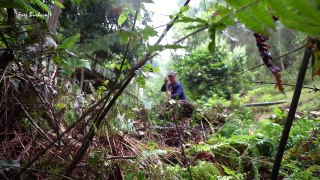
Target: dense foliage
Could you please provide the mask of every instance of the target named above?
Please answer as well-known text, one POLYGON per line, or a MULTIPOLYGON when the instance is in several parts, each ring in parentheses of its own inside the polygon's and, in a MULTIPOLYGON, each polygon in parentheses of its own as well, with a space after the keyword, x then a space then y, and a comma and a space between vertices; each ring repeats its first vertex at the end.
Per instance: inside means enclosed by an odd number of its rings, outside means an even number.
POLYGON ((220 40, 214 52, 215 53, 210 53, 207 48, 201 47, 191 52, 190 55, 187 55, 182 59, 175 62, 174 66, 183 84, 186 84, 186 89, 190 92, 190 96, 197 99, 202 98, 209 97, 215 95, 230 99, 232 94, 236 94, 240 92, 244 86, 245 81, 242 77, 238 76, 238 72, 244 71, 245 67, 246 59, 245 52, 244 48, 240 47, 235 47, 234 49, 230 50, 226 41, 224 40, 220 40))

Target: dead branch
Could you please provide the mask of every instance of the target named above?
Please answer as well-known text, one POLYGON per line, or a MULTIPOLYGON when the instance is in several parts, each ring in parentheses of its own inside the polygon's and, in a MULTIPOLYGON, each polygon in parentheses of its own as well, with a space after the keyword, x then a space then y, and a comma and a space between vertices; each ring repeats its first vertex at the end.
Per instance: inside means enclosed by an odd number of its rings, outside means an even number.
MULTIPOLYGON (((309 92, 316 92, 320 91, 319 87, 318 89, 315 85, 313 85, 314 87, 307 86, 303 86, 304 89, 308 89, 312 90, 309 92)), ((265 84, 269 84, 274 85, 277 83, 271 82, 257 81, 253 81, 255 82, 250 82, 252 83, 261 84, 259 85, 265 84)), ((297 85, 292 84, 284 83, 281 85, 294 87, 297 85)))
MULTIPOLYGON (((43 173, 45 173, 60 177, 68 179, 73 180, 72 178, 62 175, 46 171, 32 168, 27 168, 28 170, 35 171, 43 173)), ((21 169, 26 168, 22 166, 18 166, 7 164, 1 164, 1 166, 12 168, 16 168, 21 169)))
MULTIPOLYGON (((99 105, 103 104, 102 103, 109 94, 106 95, 106 96, 102 98, 97 102, 90 107, 77 119, 75 123, 74 123, 70 126, 63 132, 60 134, 61 138, 62 138, 72 130, 75 126, 81 122, 90 114, 94 112, 94 108, 95 110, 99 105)), ((17 174, 12 177, 12 179, 14 179, 22 174, 27 170, 37 161, 44 155, 45 155, 47 151, 53 147, 59 139, 60 138, 57 138, 52 142, 35 157, 26 164, 17 174)))
POLYGON ((124 159, 135 159, 138 157, 134 156, 112 156, 105 158, 108 160, 124 159))
POLYGON ((44 137, 44 139, 48 140, 49 142, 53 142, 44 132, 37 124, 34 120, 29 114, 28 112, 17 98, 13 96, 13 97, 20 106, 24 112, 27 117, 27 118, 31 123, 36 130, 37 130, 40 135, 44 137))
POLYGON ((280 104, 287 103, 290 101, 284 100, 280 100, 282 101, 267 102, 255 103, 244 104, 242 105, 248 107, 257 106, 264 106, 275 105, 280 104))
MULTIPOLYGON (((300 47, 293 50, 274 59, 271 61, 275 61, 283 58, 284 57, 294 53, 295 52, 296 52, 304 48, 306 45, 304 45, 300 46, 300 47)), ((245 73, 253 70, 264 65, 264 64, 265 63, 261 64, 252 68, 246 70, 240 73, 241 75, 245 73)))

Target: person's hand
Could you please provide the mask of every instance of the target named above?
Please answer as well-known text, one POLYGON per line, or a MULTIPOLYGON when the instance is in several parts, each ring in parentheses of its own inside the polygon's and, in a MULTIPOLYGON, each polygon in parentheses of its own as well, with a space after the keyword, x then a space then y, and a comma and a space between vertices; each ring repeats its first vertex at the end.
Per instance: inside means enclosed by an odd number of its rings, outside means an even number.
POLYGON ((167 91, 167 96, 170 97, 171 97, 171 91, 167 91))

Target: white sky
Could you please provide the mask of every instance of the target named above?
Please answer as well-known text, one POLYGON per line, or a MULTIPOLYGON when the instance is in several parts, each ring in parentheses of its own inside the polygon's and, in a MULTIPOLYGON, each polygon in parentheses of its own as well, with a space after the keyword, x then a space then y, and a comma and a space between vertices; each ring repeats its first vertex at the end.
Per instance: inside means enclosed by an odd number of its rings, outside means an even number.
MULTIPOLYGON (((171 15, 179 11, 179 8, 176 1, 172 0, 152 0, 154 1, 154 5, 153 3, 145 3, 145 8, 150 11, 154 12, 152 17, 152 21, 148 24, 153 27, 157 27, 163 25, 171 21, 168 15, 171 15)), ((165 27, 166 26, 159 28, 155 29, 157 30, 159 35, 161 34, 165 27)), ((159 37, 154 37, 150 39, 150 43, 153 44, 158 38, 159 37)), ((170 30, 168 34, 166 37, 169 40, 171 36, 170 30)))
MULTIPOLYGON (((144 4, 146 9, 150 11, 154 12, 152 18, 152 22, 149 23, 150 26, 155 27, 166 24, 166 23, 170 22, 170 19, 168 15, 172 15, 178 12, 179 12, 180 7, 178 5, 177 0, 153 0, 154 3, 146 3, 144 4)), ((162 41, 162 44, 172 43, 173 42, 172 35, 172 30, 170 30, 167 35, 162 41)), ((171 55, 169 50, 165 50, 160 53, 161 59, 165 60, 169 60, 171 55)), ((201 0, 191 0, 188 6, 197 7, 201 0)), ((149 40, 150 44, 151 44, 155 43, 158 38, 159 37, 154 37, 149 40)), ((163 27, 157 29, 158 33, 158 35, 161 35, 165 27, 163 27)))

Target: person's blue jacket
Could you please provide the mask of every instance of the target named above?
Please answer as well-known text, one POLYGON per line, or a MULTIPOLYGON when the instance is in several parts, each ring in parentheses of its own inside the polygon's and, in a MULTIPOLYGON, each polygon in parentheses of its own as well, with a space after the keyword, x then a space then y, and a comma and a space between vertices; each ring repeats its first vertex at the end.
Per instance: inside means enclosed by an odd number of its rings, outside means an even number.
MULTIPOLYGON (((168 86, 168 87, 171 92, 171 98, 177 100, 186 100, 186 98, 183 87, 181 83, 178 82, 174 85, 170 83, 168 86)), ((165 87, 166 85, 164 84, 161 89, 162 91, 166 91, 166 87, 165 87)))

